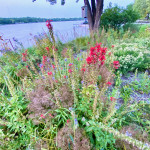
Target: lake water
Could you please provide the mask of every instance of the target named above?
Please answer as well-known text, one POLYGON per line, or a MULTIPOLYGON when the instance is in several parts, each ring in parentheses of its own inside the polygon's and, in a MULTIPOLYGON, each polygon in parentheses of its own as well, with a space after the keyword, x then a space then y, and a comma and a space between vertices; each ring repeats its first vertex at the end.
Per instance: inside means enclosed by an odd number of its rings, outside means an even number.
MULTIPOLYGON (((32 23, 22 24, 4 25, 0 25, 0 37, 1 35, 3 39, 9 41, 9 39, 12 43, 13 46, 14 44, 13 37, 14 39, 14 37, 20 41, 23 45, 26 48, 32 46, 34 42, 33 41, 33 37, 34 35, 38 35, 39 33, 48 32, 45 21, 41 23, 32 23)), ((59 37, 59 38, 62 42, 66 42, 74 39, 78 37, 84 36, 89 34, 88 26, 87 25, 83 25, 81 24, 85 21, 66 21, 62 22, 52 22, 53 27, 54 31, 55 37, 59 37)), ((1 39, 0 42, 2 42, 1 39)))

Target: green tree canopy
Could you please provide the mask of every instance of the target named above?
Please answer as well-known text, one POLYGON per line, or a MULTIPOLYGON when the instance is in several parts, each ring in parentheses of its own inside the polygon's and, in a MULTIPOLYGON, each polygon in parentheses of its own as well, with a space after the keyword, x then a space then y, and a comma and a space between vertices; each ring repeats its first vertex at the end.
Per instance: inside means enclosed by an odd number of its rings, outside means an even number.
POLYGON ((140 14, 141 18, 145 17, 147 13, 150 13, 150 0, 135 0, 134 7, 133 5, 134 10, 135 10, 140 14))
POLYGON ((137 12, 133 10, 132 5, 128 5, 126 9, 122 8, 117 6, 113 7, 110 6, 109 8, 105 9, 105 10, 101 17, 101 26, 105 26, 103 27, 107 30, 109 28, 114 28, 115 30, 119 30, 121 26, 122 25, 126 25, 124 24, 135 22, 139 17, 138 13, 137 12))

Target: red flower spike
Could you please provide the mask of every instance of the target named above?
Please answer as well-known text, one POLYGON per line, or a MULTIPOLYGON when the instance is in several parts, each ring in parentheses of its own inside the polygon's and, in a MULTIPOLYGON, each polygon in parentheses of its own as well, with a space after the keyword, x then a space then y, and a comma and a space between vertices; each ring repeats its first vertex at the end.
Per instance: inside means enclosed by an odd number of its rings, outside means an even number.
POLYGON ((114 48, 114 45, 112 45, 112 48, 114 48))
POLYGON ((69 66, 72 66, 74 64, 70 63, 69 66))
POLYGON ((112 85, 112 83, 110 82, 105 83, 108 85, 112 85))
POLYGON ((120 65, 119 61, 114 61, 113 64, 114 68, 117 69, 121 66, 120 65))
POLYGON ((52 68, 55 69, 55 65, 52 65, 52 68))
POLYGON ((85 72, 86 70, 86 68, 82 68, 81 71, 85 72))
POLYGON ((108 55, 111 56, 111 52, 109 52, 108 55))
POLYGON ((101 46, 102 43, 99 43, 98 45, 98 43, 94 46, 96 47, 91 47, 90 49, 90 53, 86 60, 88 64, 94 64, 98 62, 99 60, 101 63, 102 66, 104 64, 106 59, 105 58, 106 53, 107 49, 108 48, 102 47, 101 46))
POLYGON ((71 122, 69 121, 71 120, 67 120, 67 123, 71 122))
POLYGON ((110 99, 111 101, 116 100, 114 97, 110 97, 110 99))
POLYGON ((72 69, 69 69, 68 72, 71 73, 73 72, 72 69))
POLYGON ((46 23, 47 28, 50 30, 54 29, 53 28, 51 24, 51 21, 53 20, 47 20, 46 23))
POLYGON ((52 75, 52 72, 48 72, 48 75, 52 75))
POLYGON ((88 64, 91 64, 93 62, 91 57, 88 57, 86 60, 88 64))
POLYGON ((48 51, 46 52, 49 52, 49 47, 44 48, 48 51))
POLYGON ((66 76, 63 77, 66 79, 66 76))

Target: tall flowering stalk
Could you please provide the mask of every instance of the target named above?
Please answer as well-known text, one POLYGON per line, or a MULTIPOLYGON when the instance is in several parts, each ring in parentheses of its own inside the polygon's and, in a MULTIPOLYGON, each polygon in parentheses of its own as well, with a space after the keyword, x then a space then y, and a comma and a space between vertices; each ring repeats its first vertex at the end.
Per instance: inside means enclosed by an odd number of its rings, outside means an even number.
POLYGON ((46 23, 46 25, 49 31, 50 35, 50 36, 52 39, 54 46, 55 44, 55 40, 53 31, 53 27, 51 23, 53 21, 51 20, 47 20, 46 23))

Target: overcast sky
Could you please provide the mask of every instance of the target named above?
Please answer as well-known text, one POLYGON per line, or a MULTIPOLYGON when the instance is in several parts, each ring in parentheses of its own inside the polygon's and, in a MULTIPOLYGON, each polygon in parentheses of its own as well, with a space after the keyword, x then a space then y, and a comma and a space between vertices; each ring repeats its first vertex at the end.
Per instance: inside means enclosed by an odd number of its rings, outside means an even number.
MULTIPOLYGON (((81 6, 85 5, 83 3, 84 0, 79 0, 79 2, 78 3, 74 2, 77 0, 66 0, 66 4, 63 6, 60 5, 60 1, 62 0, 56 0, 58 1, 56 5, 50 5, 48 1, 47 3, 46 0, 37 0, 37 1, 33 3, 32 0, 0 0, 0 17, 27 17, 27 16, 31 17, 35 17, 52 18, 64 18, 62 17, 68 18, 77 17, 81 17, 81 6)), ((118 4, 120 6, 126 7, 129 4, 134 2, 134 0, 104 0, 104 8, 108 8, 106 7, 110 4, 108 3, 111 2, 114 4, 118 4)))

